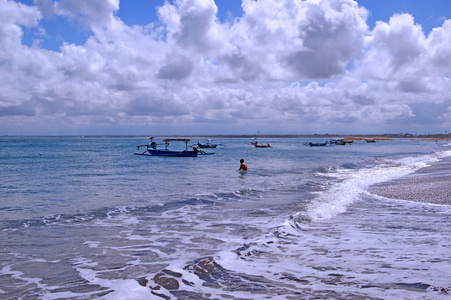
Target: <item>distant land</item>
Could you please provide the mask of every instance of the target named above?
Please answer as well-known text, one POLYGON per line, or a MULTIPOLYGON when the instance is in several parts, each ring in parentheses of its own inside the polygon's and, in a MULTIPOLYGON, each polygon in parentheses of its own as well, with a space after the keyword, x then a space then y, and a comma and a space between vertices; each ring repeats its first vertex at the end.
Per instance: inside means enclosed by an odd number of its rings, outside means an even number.
MULTIPOLYGON (((196 138, 326 138, 330 139, 335 138, 353 139, 357 140, 361 139, 372 138, 380 140, 399 139, 403 138, 447 141, 451 139, 451 133, 443 134, 422 134, 418 135, 406 133, 390 134, 391 133, 383 134, 329 134, 324 134, 251 134, 214 134, 210 135, 196 134, 186 135, 188 134, 180 135, 153 135, 153 137, 173 137, 196 138)), ((45 135, 41 136, 37 135, 30 136, 24 135, 17 136, 13 135, 4 135, 0 137, 69 137, 83 137, 87 138, 110 137, 133 138, 142 137, 147 138, 152 135, 147 135, 75 135, 53 136, 45 135)))

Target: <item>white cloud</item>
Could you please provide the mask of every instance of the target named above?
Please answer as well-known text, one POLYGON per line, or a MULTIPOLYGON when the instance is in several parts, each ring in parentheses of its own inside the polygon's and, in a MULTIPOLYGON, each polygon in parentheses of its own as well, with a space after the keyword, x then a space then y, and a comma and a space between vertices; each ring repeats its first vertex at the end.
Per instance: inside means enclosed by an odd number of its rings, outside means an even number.
POLYGON ((425 45, 426 39, 420 26, 415 24, 412 16, 407 14, 391 16, 389 23, 377 22, 373 32, 367 38, 366 48, 368 49, 363 61, 362 73, 361 75, 367 78, 375 78, 387 80, 403 78, 408 74, 415 70, 420 62, 422 55, 426 49, 425 45))
POLYGON ((119 9, 119 0, 98 0, 94 1, 88 0, 79 0, 75 1, 69 0, 61 0, 54 2, 47 0, 37 0, 35 4, 44 9, 46 14, 54 14, 58 16, 64 16, 73 22, 78 22, 89 28, 93 29, 97 27, 105 28, 110 26, 113 21, 113 13, 119 9))
POLYGON ((432 69, 430 74, 436 74, 440 76, 451 76, 451 53, 450 49, 451 41, 451 20, 446 20, 442 27, 434 28, 428 37, 426 47, 431 50, 428 53, 428 60, 432 69))
POLYGON ((167 63, 160 68, 157 77, 163 79, 170 79, 181 80, 186 78, 190 76, 193 70, 194 66, 190 59, 182 55, 174 54, 176 55, 168 55, 167 59, 167 63))
POLYGON ((243 16, 222 24, 217 17, 218 8, 213 0, 192 0, 167 2, 156 10, 161 22, 144 26, 128 26, 115 15, 120 8, 119 0, 88 1, 62 1, 36 0, 36 6, 28 6, 11 1, 0 0, 0 125, 3 134, 13 134, 12 126, 30 126, 48 132, 57 127, 69 129, 94 127, 104 131, 122 128, 166 128, 167 132, 183 133, 188 130, 200 133, 254 133, 258 130, 271 133, 312 132, 355 132, 356 128, 361 131, 374 132, 390 129, 407 132, 412 125, 427 124, 427 133, 433 125, 436 129, 451 125, 449 114, 451 63, 451 19, 425 37, 420 25, 408 14, 395 14, 388 23, 378 22, 371 32, 366 24, 367 11, 352 0, 242 0, 243 16), (38 40, 32 48, 23 44, 23 27, 34 27, 45 33, 41 20, 55 16, 62 17, 91 34, 82 46, 63 42, 59 52, 42 49, 38 40), (424 107, 435 107, 424 114, 424 107))

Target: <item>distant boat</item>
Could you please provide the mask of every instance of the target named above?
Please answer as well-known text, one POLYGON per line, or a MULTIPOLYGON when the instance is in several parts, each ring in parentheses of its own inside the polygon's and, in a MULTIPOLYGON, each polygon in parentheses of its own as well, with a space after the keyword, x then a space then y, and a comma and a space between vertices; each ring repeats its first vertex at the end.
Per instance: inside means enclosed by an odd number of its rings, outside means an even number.
POLYGON ((305 145, 307 145, 311 147, 326 146, 330 146, 330 142, 328 141, 327 141, 323 143, 316 142, 318 143, 314 143, 310 142, 305 145))
POLYGON ((269 148, 273 147, 268 143, 269 144, 263 144, 256 142, 258 143, 254 143, 254 146, 257 148, 269 148))
POLYGON ((374 138, 368 138, 364 140, 368 143, 375 143, 376 142, 374 138))
POLYGON ((331 144, 340 145, 346 145, 346 142, 342 139, 333 140, 335 139, 331 140, 329 140, 330 145, 331 144))
POLYGON ((206 142, 203 144, 202 145, 199 141, 197 144, 197 147, 202 148, 217 148, 217 146, 221 146, 225 147, 225 145, 221 144, 213 144, 213 140, 211 139, 206 139, 206 142))
POLYGON ((260 143, 257 139, 258 138, 253 138, 251 142, 250 140, 249 144, 254 145, 254 147, 259 148, 270 148, 272 147, 269 143, 265 144, 260 143))

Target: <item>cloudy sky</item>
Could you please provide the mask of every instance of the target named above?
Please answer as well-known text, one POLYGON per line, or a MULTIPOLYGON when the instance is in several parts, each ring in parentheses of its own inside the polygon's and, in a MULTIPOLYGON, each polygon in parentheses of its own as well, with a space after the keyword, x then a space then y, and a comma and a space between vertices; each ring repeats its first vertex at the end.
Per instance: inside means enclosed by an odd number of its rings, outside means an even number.
POLYGON ((443 133, 451 131, 451 1, 439 0, 167 0, 0 0, 0 135, 172 135, 221 134, 400 133, 443 133))

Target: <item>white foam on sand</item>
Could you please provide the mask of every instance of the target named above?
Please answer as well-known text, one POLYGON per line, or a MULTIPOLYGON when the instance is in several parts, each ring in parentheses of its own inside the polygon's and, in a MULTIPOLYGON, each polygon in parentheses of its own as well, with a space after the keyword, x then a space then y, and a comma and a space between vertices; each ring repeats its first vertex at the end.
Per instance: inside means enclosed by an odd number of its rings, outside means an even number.
MULTIPOLYGON (((371 168, 366 168, 358 170, 342 170, 335 173, 336 177, 341 179, 342 181, 331 185, 329 189, 320 193, 308 207, 306 212, 300 212, 293 219, 300 222, 322 220, 332 218, 346 211, 347 207, 359 198, 360 194, 365 193, 369 186, 379 183, 388 181, 405 176, 412 173, 417 169, 425 167, 439 159, 440 155, 426 155, 418 157, 410 157, 397 160, 386 160, 371 168)), ((326 175, 331 177, 331 174, 326 175)))
POLYGON ((276 294, 298 294, 300 298, 318 297, 329 298, 344 298, 419 299, 448 299, 451 288, 447 275, 451 264, 450 251, 450 242, 447 231, 443 230, 450 222, 450 208, 398 201, 369 201, 356 202, 345 214, 340 214, 334 218, 318 220, 307 225, 298 225, 290 220, 264 237, 251 241, 236 254, 232 250, 219 252, 217 262, 238 274, 245 274, 249 278, 266 278, 269 295, 273 286, 276 294))

